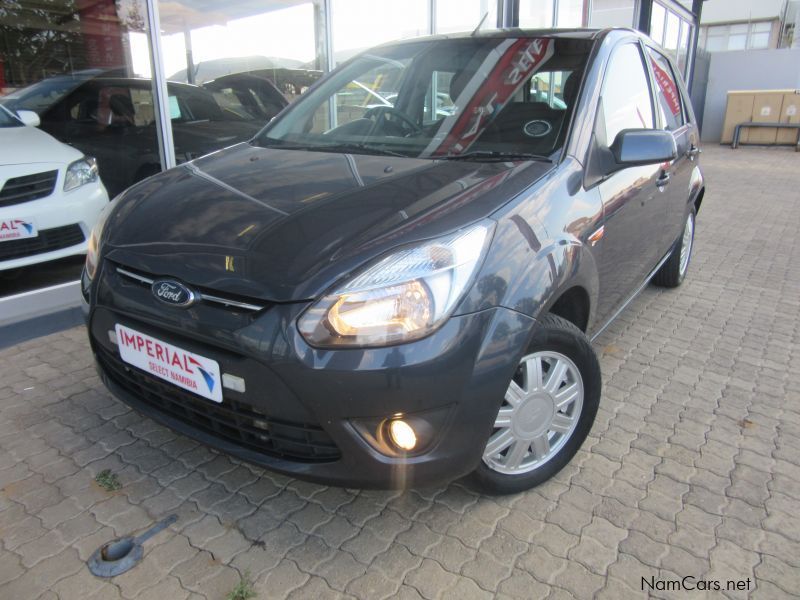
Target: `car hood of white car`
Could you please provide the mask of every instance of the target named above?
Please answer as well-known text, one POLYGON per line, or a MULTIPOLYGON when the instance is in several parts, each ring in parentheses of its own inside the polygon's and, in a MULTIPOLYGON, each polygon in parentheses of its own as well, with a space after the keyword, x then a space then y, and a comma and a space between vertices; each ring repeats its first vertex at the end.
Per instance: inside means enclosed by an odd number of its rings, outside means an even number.
POLYGON ((17 127, 0 127, 0 165, 11 165, 41 163, 61 163, 65 165, 81 158, 83 155, 80 151, 60 142, 48 134, 34 127, 28 126, 21 126, 17 127))

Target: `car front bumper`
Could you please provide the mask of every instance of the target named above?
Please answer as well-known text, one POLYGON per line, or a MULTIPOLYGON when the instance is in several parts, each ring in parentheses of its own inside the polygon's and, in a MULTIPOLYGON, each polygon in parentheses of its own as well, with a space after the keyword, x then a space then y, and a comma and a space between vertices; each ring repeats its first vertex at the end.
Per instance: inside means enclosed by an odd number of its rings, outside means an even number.
MULTIPOLYGON (((109 199, 105 189, 99 180, 68 192, 62 190, 63 183, 60 174, 52 194, 44 198, 15 205, 0 207, 0 221, 7 219, 16 219, 35 222, 41 237, 48 235, 42 232, 53 232, 63 230, 68 227, 80 229, 82 240, 67 245, 59 244, 55 238, 51 247, 47 244, 10 259, 1 259, 4 253, 0 252, 0 271, 25 267, 71 256, 85 254, 89 235, 101 211, 108 204, 109 199)), ((15 242, 0 242, 0 250, 3 250, 3 244, 10 244, 15 242)))
POLYGON ((241 318, 222 308, 201 306, 186 310, 157 307, 149 292, 106 280, 100 286, 88 316, 90 338, 103 382, 121 401, 171 428, 243 460, 292 476, 334 485, 367 488, 393 488, 440 484, 468 473, 476 467, 506 389, 534 327, 534 319, 501 307, 450 318, 442 328, 423 340, 385 348, 323 350, 310 347, 297 331, 296 320, 308 304, 275 305, 256 316, 245 316, 246 326, 233 330, 227 320, 241 318), (225 389, 221 405, 180 390, 122 362, 110 332, 117 322, 218 362, 222 372, 244 379, 247 388, 244 393, 225 389), (424 448, 417 454, 403 456, 386 452, 369 434, 375 424, 395 414, 420 417, 432 426, 424 448), (293 456, 292 440, 298 440, 304 456, 293 456), (283 440, 277 451, 268 437, 283 440))

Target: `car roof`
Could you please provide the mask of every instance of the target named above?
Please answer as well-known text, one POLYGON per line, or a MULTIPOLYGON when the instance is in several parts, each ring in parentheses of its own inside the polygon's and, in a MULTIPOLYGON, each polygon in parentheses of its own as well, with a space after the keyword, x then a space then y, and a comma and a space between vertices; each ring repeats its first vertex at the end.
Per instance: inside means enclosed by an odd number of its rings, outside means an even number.
POLYGON ((631 28, 614 27, 601 29, 583 28, 545 28, 535 29, 513 28, 503 28, 482 30, 475 32, 462 32, 442 34, 410 38, 388 42, 381 45, 392 45, 402 43, 412 43, 422 41, 427 41, 476 38, 480 39, 491 38, 527 38, 548 37, 574 39, 588 39, 592 40, 619 33, 632 34, 642 37, 646 37, 643 33, 631 28))

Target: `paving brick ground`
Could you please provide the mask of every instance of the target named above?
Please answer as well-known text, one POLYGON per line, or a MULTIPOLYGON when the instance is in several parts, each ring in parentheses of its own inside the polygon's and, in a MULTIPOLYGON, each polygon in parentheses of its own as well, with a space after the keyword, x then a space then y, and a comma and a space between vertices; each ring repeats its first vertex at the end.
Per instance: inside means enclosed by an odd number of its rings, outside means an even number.
MULTIPOLYGON (((686 284, 678 292, 649 288, 597 342, 606 386, 597 423, 582 450, 558 478, 528 493, 504 498, 481 498, 460 484, 401 493, 327 488, 273 475, 222 456, 131 412, 105 392, 94 372, 83 329, 75 329, 0 351, 0 599, 222 599, 247 572, 261 598, 491 598, 642 598, 642 577, 665 581, 688 576, 711 580, 750 580, 750 591, 724 592, 728 597, 795 598, 800 590, 800 221, 800 156, 787 149, 708 148, 703 157, 710 188, 699 216, 695 260, 686 284), (90 576, 84 562, 101 543, 144 527, 173 511, 180 521, 146 545, 146 558, 135 570, 109 581, 90 576), (123 488, 109 494, 92 481, 104 468, 118 473, 123 488)), ((656 597, 692 597, 679 592, 654 592, 656 597)))

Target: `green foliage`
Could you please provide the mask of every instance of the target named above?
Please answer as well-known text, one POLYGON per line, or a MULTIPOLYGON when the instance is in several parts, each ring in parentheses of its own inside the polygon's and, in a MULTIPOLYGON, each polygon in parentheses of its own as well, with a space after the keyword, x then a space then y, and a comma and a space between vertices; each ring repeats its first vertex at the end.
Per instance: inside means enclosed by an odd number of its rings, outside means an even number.
POLYGON ((250 571, 245 571, 238 584, 230 591, 226 597, 226 600, 249 600, 256 597, 256 593, 250 580, 250 571))
POLYGON ((106 469, 97 474, 95 478, 95 482, 104 489, 109 492, 119 490, 122 486, 117 475, 108 469, 106 469))

